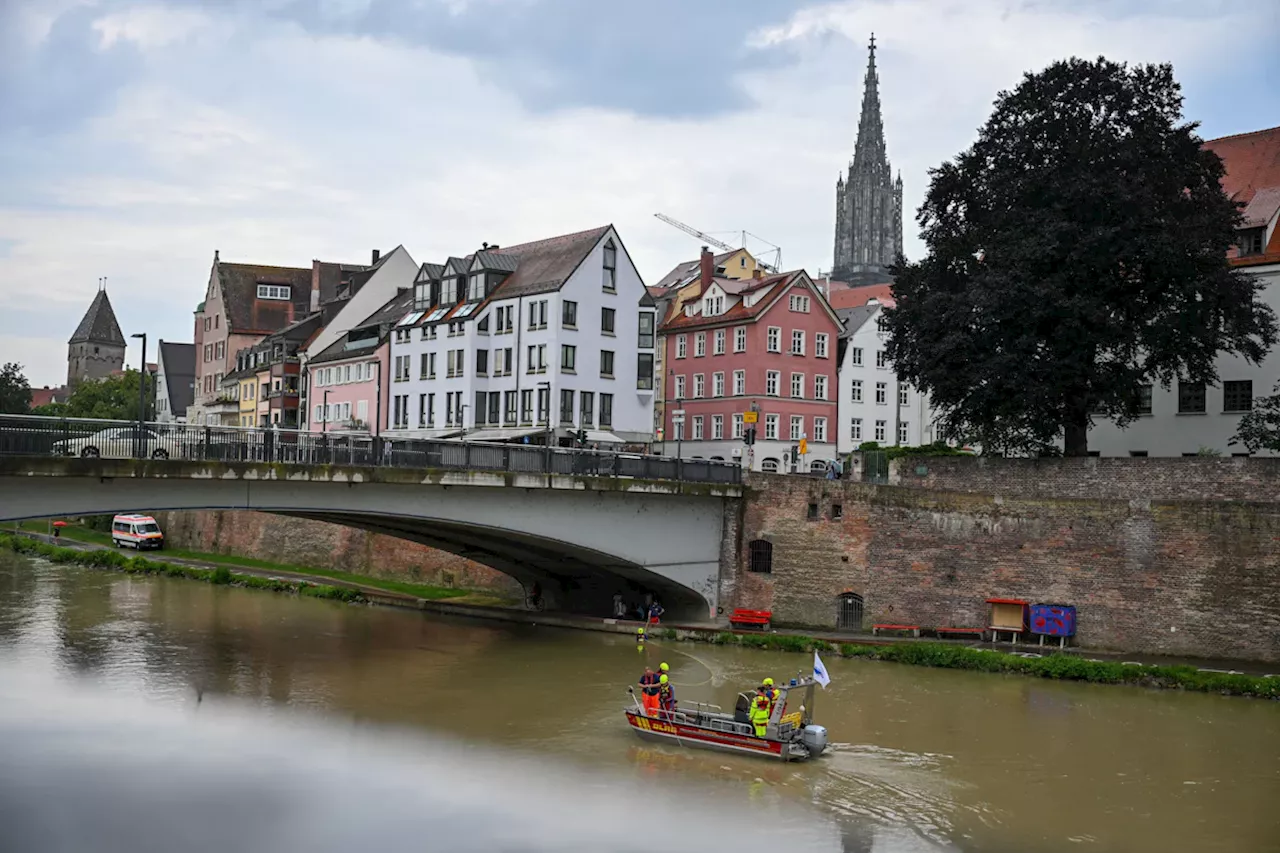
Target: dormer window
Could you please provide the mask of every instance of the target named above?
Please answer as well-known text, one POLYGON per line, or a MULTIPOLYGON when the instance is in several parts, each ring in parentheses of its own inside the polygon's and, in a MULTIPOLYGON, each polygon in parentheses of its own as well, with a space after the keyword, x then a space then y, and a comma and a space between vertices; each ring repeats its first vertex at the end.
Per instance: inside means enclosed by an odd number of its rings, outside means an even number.
POLYGON ((291 290, 289 286, 262 284, 257 285, 257 296, 259 299, 280 300, 291 300, 291 290))
POLYGON ((441 284, 440 305, 452 305, 458 302, 459 288, 460 283, 466 280, 462 278, 449 277, 442 280, 441 284))
POLYGON ((484 285, 485 277, 482 272, 471 273, 467 297, 467 301, 481 301, 485 296, 485 289, 484 285))
POLYGON ((1242 257, 1263 254, 1264 227, 1243 229, 1238 232, 1238 254, 1242 257))
POLYGON ((704 307, 703 312, 705 316, 718 316, 724 312, 724 299, 723 295, 710 295, 704 301, 704 307))
POLYGON ((430 280, 415 282, 414 291, 414 306, 415 311, 423 311, 431 307, 431 285, 430 280))
POLYGON ((617 263, 616 258, 617 254, 616 249, 612 239, 605 244, 603 251, 603 289, 606 291, 616 291, 616 267, 617 263))

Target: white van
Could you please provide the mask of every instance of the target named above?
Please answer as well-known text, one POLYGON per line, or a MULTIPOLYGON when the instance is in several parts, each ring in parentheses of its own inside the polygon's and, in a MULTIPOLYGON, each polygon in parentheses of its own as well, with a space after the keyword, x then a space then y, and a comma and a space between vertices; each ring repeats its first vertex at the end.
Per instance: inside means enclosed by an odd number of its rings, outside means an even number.
POLYGON ((131 546, 138 550, 149 548, 162 549, 164 542, 163 534, 153 517, 137 514, 124 514, 113 517, 112 532, 113 544, 117 547, 131 546))

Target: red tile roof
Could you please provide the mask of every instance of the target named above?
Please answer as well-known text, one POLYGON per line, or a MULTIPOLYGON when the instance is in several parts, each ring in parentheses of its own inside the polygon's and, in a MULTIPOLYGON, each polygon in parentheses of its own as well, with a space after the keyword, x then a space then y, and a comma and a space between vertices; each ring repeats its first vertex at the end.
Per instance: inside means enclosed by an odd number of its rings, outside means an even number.
POLYGON ((1206 141, 1204 145, 1222 158, 1227 171, 1221 184, 1228 195, 1242 202, 1249 202, 1257 190, 1270 187, 1280 187, 1280 127, 1234 135, 1206 141))
POLYGON ((894 301, 892 293, 892 285, 887 283, 840 289, 831 289, 828 300, 833 308, 838 310, 856 307, 863 305, 870 299, 874 298, 884 304, 893 305, 894 301))

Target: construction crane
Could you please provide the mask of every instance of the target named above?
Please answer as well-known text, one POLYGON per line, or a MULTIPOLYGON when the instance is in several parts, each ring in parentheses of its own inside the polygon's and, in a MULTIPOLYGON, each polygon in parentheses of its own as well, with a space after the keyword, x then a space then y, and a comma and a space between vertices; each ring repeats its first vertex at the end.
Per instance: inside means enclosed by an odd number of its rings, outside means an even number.
MULTIPOLYGON (((739 248, 720 241, 707 234, 662 213, 656 213, 655 217, 668 224, 692 236, 699 238, 709 246, 716 248, 724 252, 732 252, 739 248)), ((773 247, 776 252, 775 264, 771 265, 760 262, 759 265, 769 272, 775 272, 780 264, 781 248, 767 242, 753 234, 751 236, 773 247)), ((743 248, 745 248, 745 239, 749 232, 743 231, 743 248)))

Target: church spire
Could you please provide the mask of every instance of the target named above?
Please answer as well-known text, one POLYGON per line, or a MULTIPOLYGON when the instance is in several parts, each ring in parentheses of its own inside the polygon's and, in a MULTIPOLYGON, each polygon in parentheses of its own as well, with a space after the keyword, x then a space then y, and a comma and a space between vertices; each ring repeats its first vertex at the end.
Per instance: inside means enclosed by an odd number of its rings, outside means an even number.
POLYGON ((876 42, 872 32, 869 47, 869 58, 864 80, 864 89, 855 152, 855 160, 859 155, 873 163, 884 159, 885 145, 882 115, 878 87, 878 73, 875 60, 876 42))

